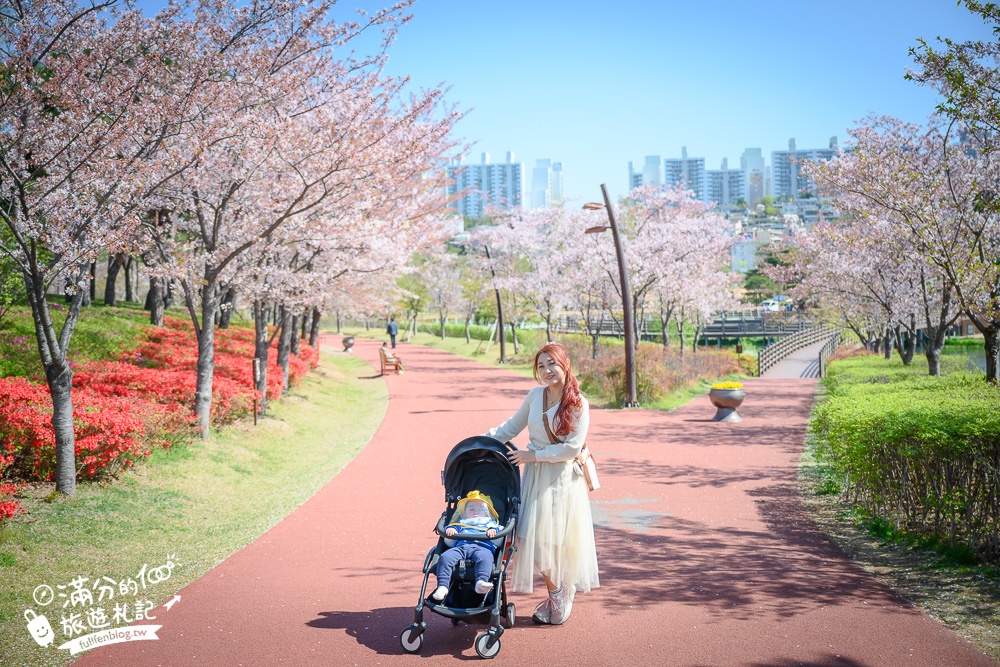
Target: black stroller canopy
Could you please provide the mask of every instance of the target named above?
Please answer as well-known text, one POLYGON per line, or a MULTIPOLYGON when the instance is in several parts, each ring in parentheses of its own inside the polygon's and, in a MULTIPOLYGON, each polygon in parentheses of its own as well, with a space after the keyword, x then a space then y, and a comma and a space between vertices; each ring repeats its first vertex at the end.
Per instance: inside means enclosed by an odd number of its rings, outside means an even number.
POLYGON ((461 441, 453 447, 446 460, 443 476, 447 503, 455 502, 472 490, 477 490, 490 497, 503 525, 509 520, 513 505, 512 500, 520 496, 520 477, 518 469, 507 458, 508 449, 505 444, 494 438, 487 436, 474 436, 461 441))

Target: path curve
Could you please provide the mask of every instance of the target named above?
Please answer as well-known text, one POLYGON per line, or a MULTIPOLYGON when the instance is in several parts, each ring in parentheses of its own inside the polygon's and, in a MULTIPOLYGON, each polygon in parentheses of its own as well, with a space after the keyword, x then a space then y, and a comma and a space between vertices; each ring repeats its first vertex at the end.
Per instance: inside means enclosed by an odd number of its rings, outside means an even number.
MULTIPOLYGON (((714 410, 704 396, 671 413, 593 410, 590 443, 601 464, 603 488, 593 494, 602 588, 579 597, 569 624, 559 627, 532 626, 529 615, 540 594, 511 596, 518 608, 517 627, 504 634, 498 661, 513 665, 533 664, 543 657, 547 665, 661 665, 682 666, 997 667, 998 663, 912 607, 847 559, 810 521, 798 496, 795 476, 816 381, 766 378, 747 381, 742 424, 709 422, 714 410)), ((514 412, 532 380, 429 348, 401 345, 408 373, 387 378, 391 401, 384 421, 369 445, 323 489, 278 525, 180 592, 182 600, 169 611, 158 607, 159 640, 96 648, 75 664, 82 666, 436 665, 476 658, 472 645, 477 629, 425 613, 429 626, 420 656, 403 654, 398 633, 411 622, 419 591, 423 558, 436 539, 430 531, 444 504, 439 472, 449 449, 466 436, 483 432, 514 412)), ((353 350, 377 369, 377 343, 359 339, 353 350)))

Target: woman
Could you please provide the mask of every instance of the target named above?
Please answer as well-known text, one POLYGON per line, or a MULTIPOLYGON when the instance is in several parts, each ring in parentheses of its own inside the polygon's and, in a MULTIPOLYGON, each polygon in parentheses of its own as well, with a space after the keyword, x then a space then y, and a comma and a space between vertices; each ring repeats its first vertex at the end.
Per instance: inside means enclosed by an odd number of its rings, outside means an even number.
POLYGON ((534 377, 542 386, 531 389, 516 413, 500 426, 490 430, 488 434, 504 442, 511 440, 527 427, 529 439, 527 448, 509 453, 509 459, 516 465, 523 465, 522 504, 517 534, 518 550, 514 566, 512 591, 532 592, 534 573, 541 574, 550 596, 536 608, 532 619, 539 624, 562 624, 569 618, 575 593, 599 587, 598 569, 591 511, 586 482, 581 471, 574 461, 584 445, 589 425, 589 404, 581 394, 565 348, 558 343, 547 343, 535 354, 534 377))

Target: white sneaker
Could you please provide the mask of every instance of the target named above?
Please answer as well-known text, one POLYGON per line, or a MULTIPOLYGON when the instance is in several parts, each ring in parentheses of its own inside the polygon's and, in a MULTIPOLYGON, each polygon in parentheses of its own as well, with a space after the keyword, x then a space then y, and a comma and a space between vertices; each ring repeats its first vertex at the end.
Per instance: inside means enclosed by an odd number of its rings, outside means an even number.
POLYGON ((575 595, 575 588, 571 586, 566 586, 557 591, 553 592, 552 597, 553 601, 550 622, 555 625, 563 624, 568 620, 570 616, 575 595))
POLYGON ((447 586, 441 585, 436 588, 431 594, 431 598, 439 602, 445 599, 449 590, 447 586))
POLYGON ((532 616, 532 620, 537 624, 551 624, 552 597, 548 597, 536 607, 532 616))
POLYGON ((477 594, 484 595, 493 589, 494 584, 486 580, 480 580, 475 583, 474 589, 477 594))

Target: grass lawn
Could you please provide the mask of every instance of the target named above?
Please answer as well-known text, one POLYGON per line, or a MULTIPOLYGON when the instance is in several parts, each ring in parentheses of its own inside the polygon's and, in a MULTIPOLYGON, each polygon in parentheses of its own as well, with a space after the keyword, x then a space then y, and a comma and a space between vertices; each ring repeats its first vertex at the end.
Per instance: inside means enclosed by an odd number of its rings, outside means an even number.
POLYGON ((0 530, 0 665, 60 665, 68 661, 68 652, 38 647, 25 629, 24 611, 30 608, 47 615, 56 633, 56 645, 66 641, 60 628, 61 598, 44 608, 33 602, 33 590, 44 583, 54 590, 80 576, 89 578, 88 589, 103 575, 117 581, 136 576, 145 564, 150 569, 165 565, 169 558, 175 564, 168 579, 127 600, 146 599, 159 606, 174 593, 265 532, 310 497, 346 465, 371 438, 383 418, 388 401, 385 383, 358 380, 372 372, 368 365, 352 355, 322 355, 319 367, 307 376, 296 390, 271 406, 270 415, 255 426, 247 419, 221 429, 210 440, 156 452, 143 467, 108 485, 80 484, 76 499, 45 502, 53 485, 33 487, 23 503, 29 514, 0 530))

